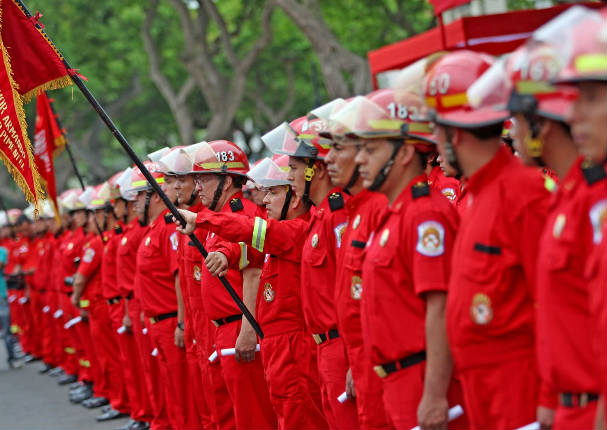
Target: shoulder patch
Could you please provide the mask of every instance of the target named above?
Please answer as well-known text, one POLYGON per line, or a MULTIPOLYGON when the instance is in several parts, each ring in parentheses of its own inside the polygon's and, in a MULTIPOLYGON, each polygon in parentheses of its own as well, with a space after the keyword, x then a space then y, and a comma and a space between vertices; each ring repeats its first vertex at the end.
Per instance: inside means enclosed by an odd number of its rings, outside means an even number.
POLYGON ((95 255, 95 250, 92 248, 87 248, 82 259, 85 263, 90 263, 92 262, 95 255))
POLYGON ((430 193, 430 188, 427 182, 420 182, 416 184, 411 188, 413 200, 424 196, 428 196, 430 193))
POLYGON ((581 167, 583 175, 588 185, 591 185, 602 180, 607 178, 607 173, 603 165, 597 164, 593 164, 584 162, 581 167))
POLYGON ((442 255, 444 252, 444 239, 445 233, 443 225, 436 221, 425 221, 418 225, 417 229, 418 231, 418 239, 416 247, 417 252, 425 256, 434 257, 442 255))
POLYGON ((244 206, 240 198, 235 198, 230 201, 230 207, 232 211, 232 212, 236 212, 240 211, 244 209, 244 206))
POLYGON ((165 213, 164 219, 166 224, 172 224, 173 222, 173 215, 170 213, 166 214, 165 213))
POLYGON ((343 222, 335 227, 334 230, 336 236, 336 240, 337 248, 341 247, 342 238, 348 224, 347 222, 343 222))
POLYGON ((456 194, 454 189, 450 187, 446 187, 441 190, 441 192, 445 197, 451 201, 454 201, 456 198, 456 194))
POLYGON ((329 203, 330 210, 333 212, 334 211, 344 208, 345 204, 342 194, 338 192, 335 192, 330 195, 328 199, 329 203))
POLYGON ((589 212, 590 219, 593 230, 593 240, 594 244, 598 244, 601 242, 603 233, 607 219, 607 199, 603 199, 593 205, 589 212))
POLYGON ((114 228, 115 233, 119 235, 123 233, 123 230, 121 226, 119 225, 114 228))
POLYGON ((170 240, 172 247, 173 251, 177 251, 179 243, 177 232, 173 232, 170 236, 170 240))

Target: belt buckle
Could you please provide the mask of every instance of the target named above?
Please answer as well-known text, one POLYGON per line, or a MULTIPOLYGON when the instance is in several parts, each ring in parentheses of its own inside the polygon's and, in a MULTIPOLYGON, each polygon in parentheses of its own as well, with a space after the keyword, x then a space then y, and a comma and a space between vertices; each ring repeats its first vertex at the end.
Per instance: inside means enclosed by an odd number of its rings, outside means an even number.
POLYGON ((381 378, 385 378, 388 375, 384 368, 380 365, 376 365, 378 366, 374 366, 373 369, 377 375, 381 378))
POLYGON ((582 408, 583 408, 587 405, 589 401, 589 397, 588 393, 581 393, 578 398, 578 406, 582 408))
POLYGON ((220 325, 216 320, 212 320, 212 322, 217 329, 220 325))
POLYGON ((149 320, 151 324, 155 324, 157 322, 156 319, 157 318, 151 317, 153 318, 149 318, 149 320))
POLYGON ((320 335, 318 334, 313 334, 312 336, 317 345, 320 345, 323 341, 320 335))

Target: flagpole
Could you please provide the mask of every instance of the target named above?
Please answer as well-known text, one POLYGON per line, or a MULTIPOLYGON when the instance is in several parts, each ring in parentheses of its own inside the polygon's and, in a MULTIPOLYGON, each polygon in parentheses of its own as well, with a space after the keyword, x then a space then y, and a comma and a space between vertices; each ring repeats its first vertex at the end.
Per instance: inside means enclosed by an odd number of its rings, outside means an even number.
MULTIPOLYGON (((171 201, 166 195, 143 163, 136 154, 126 139, 84 83, 76 73, 70 74, 71 79, 94 109, 102 120, 131 159, 139 169, 153 189, 157 193, 176 220, 185 226, 186 224, 185 220, 171 201)), ((222 276, 218 278, 222 284, 253 328, 261 340, 264 336, 259 325, 242 300, 226 278, 222 276)), ((204 258, 207 258, 208 253, 200 241, 194 234, 190 234, 189 238, 204 258)), ((31 18, 32 16, 22 0, 16 0, 20 5, 27 16, 31 18)), ((63 63, 68 70, 72 68, 63 55, 63 63)), ((36 24, 42 33, 45 31, 37 24, 36 24)))

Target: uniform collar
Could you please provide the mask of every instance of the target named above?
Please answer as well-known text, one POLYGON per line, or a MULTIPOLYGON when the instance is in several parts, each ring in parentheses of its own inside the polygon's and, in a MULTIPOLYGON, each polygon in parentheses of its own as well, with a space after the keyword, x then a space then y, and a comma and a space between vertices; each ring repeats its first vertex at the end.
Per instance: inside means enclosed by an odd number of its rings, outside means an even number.
POLYGON ((169 211, 168 207, 167 209, 164 210, 149 224, 150 228, 154 227, 157 223, 162 222, 160 223, 165 223, 165 216, 169 211))
POLYGON ((468 191, 472 193, 476 193, 484 187, 495 178, 499 176, 502 170, 506 169, 508 165, 513 162, 515 157, 505 145, 502 145, 491 160, 482 167, 468 179, 467 184, 468 191))
POLYGON ((413 200, 413 194, 412 189, 415 185, 428 183, 428 179, 427 174, 423 173, 413 178, 401 192, 391 206, 389 204, 388 211, 392 213, 397 213, 401 212, 402 208, 413 200))
POLYGON ((331 189, 323 199, 321 203, 317 206, 315 211, 312 216, 318 217, 322 217, 325 211, 330 211, 329 200, 329 196, 334 193, 341 193, 342 189, 340 187, 336 187, 332 189, 331 189))
POLYGON ((219 212, 232 212, 232 207, 230 206, 230 202, 235 199, 245 200, 244 199, 244 194, 242 194, 242 191, 238 191, 237 193, 233 194, 228 198, 223 206, 219 212))
POLYGON ((359 193, 353 195, 346 201, 345 206, 347 210, 350 214, 354 213, 368 198, 370 198, 373 192, 366 189, 362 189, 359 193))

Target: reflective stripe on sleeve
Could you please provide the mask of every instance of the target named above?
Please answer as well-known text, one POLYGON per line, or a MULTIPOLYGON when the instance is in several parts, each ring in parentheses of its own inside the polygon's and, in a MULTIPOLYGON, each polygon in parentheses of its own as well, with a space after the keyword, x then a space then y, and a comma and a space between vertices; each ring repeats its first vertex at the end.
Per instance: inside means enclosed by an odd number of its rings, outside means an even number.
POLYGON ((259 252, 263 252, 266 232, 267 226, 267 222, 265 219, 258 217, 255 218, 252 240, 252 247, 259 251, 259 252))

